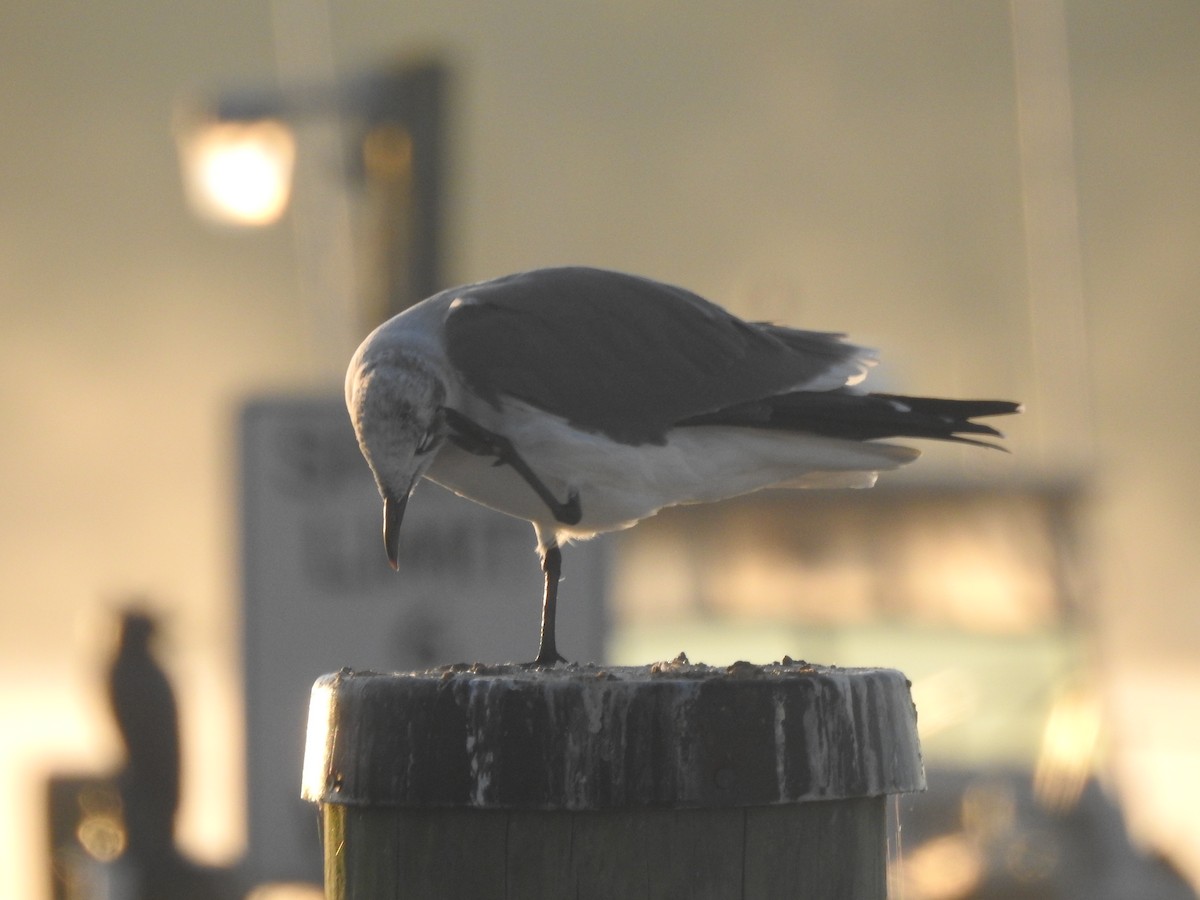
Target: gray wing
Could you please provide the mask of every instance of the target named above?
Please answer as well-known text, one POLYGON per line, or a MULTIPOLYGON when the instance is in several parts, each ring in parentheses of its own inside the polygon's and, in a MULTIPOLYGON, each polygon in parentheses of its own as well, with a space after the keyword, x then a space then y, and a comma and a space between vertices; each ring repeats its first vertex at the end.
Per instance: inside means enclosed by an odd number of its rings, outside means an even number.
POLYGON ((495 406, 504 397, 515 398, 564 418, 574 426, 627 444, 662 443, 668 430, 681 421, 797 388, 830 389, 840 387, 861 371, 870 353, 843 341, 840 336, 745 322, 687 290, 635 276, 591 268, 574 267, 536 270, 454 290, 445 322, 445 346, 450 360, 470 389, 495 406))

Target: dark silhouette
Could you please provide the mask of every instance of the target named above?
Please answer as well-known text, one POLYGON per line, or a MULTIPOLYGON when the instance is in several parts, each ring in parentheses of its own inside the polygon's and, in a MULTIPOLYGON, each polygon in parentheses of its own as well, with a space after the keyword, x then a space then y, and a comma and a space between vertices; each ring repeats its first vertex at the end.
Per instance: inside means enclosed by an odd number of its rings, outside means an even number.
POLYGON ((117 777, 125 821, 126 845, 124 854, 136 881, 132 896, 139 900, 225 900, 234 896, 227 872, 194 864, 181 855, 175 845, 175 821, 180 802, 181 762, 178 706, 168 678, 154 654, 153 643, 156 627, 154 620, 143 612, 128 610, 123 613, 119 645, 108 678, 110 704, 126 750, 126 764, 117 777))
POLYGON ((154 656, 151 645, 156 629, 154 621, 143 613, 128 611, 123 616, 119 646, 109 674, 109 693, 111 705, 126 751, 127 762, 120 778, 125 818, 128 852, 140 861, 160 858, 174 853, 174 824, 180 797, 180 742, 177 704, 166 674, 154 656))

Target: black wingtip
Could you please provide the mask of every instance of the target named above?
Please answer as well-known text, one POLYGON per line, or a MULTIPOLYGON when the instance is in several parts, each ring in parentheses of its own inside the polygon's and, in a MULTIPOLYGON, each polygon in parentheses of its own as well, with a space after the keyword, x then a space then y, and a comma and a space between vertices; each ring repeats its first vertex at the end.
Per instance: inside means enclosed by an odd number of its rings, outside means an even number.
POLYGON ((1001 400, 958 400, 877 393, 867 394, 842 389, 831 391, 799 391, 741 404, 683 421, 681 425, 726 425, 807 432, 841 439, 865 441, 898 437, 909 437, 948 441, 1003 450, 999 445, 972 436, 981 435, 1003 439, 1004 435, 996 428, 973 419, 1020 413, 1024 407, 1019 403, 1001 400))
POLYGON ((1008 453, 1007 449, 999 444, 975 438, 967 435, 986 435, 1004 440, 1005 435, 993 426, 973 420, 980 418, 1016 414, 1024 411, 1021 403, 1003 400, 965 400, 917 397, 887 394, 871 394, 870 397, 883 400, 902 414, 901 427, 897 432, 897 436, 925 437, 992 449, 1008 453))

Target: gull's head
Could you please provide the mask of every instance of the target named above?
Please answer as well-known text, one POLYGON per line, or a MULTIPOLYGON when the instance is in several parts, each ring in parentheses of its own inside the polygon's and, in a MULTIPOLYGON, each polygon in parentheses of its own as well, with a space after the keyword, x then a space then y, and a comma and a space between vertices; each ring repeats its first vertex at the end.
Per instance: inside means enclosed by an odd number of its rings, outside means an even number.
POLYGON ((352 359, 346 380, 347 406, 360 448, 373 474, 384 503, 384 540, 388 559, 393 569, 398 567, 399 530, 409 495, 435 457, 446 436, 446 428, 442 411, 446 395, 445 382, 436 368, 419 355, 376 345, 368 338, 352 359))

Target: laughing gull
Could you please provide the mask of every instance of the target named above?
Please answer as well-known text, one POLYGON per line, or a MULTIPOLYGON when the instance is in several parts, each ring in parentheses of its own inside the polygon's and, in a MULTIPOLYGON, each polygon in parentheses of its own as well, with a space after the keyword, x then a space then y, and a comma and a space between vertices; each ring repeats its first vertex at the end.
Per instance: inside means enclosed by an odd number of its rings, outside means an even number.
POLYGON ((592 268, 566 267, 530 271, 443 291, 395 316, 370 333, 351 359, 344 388, 351 421, 384 502, 383 537, 388 560, 397 569, 399 532, 405 505, 422 476, 472 501, 534 524, 545 580, 538 666, 562 661, 555 643, 555 613, 563 542, 631 526, 666 506, 719 500, 770 487, 869 487, 879 473, 915 460, 920 451, 878 439, 913 436, 994 447, 970 435, 1002 436, 975 418, 1019 412, 1017 403, 989 400, 951 400, 868 393, 855 387, 874 363, 873 352, 845 341, 844 336, 744 321, 687 290, 636 276, 592 268))

